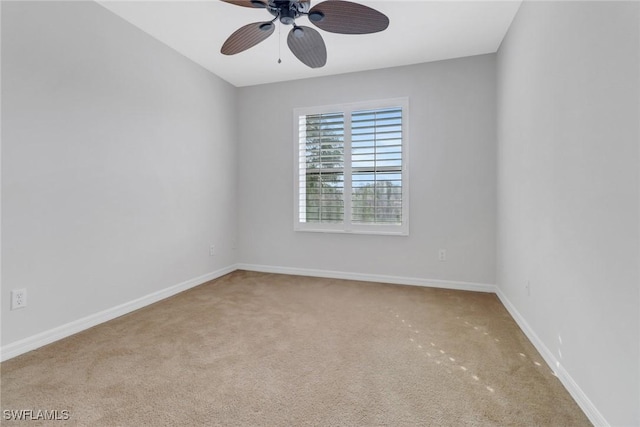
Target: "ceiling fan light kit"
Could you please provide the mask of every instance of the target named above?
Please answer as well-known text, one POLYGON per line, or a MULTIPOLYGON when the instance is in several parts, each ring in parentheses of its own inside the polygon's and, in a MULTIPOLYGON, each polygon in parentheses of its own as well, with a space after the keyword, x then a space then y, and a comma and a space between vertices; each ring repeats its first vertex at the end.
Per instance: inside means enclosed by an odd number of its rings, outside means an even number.
POLYGON ((342 0, 327 0, 310 8, 310 0, 220 0, 224 2, 244 7, 267 9, 274 18, 269 21, 258 22, 245 25, 237 30, 227 38, 221 49, 221 53, 227 55, 233 55, 244 51, 258 44, 270 36, 274 31, 275 27, 274 22, 278 19, 283 25, 293 25, 287 37, 287 44, 294 55, 306 65, 312 68, 320 68, 326 64, 327 56, 325 44, 319 32, 310 27, 297 25, 295 20, 301 16, 307 16, 310 22, 322 30, 340 34, 370 34, 385 30, 389 24, 389 18, 377 10, 361 4, 342 0))

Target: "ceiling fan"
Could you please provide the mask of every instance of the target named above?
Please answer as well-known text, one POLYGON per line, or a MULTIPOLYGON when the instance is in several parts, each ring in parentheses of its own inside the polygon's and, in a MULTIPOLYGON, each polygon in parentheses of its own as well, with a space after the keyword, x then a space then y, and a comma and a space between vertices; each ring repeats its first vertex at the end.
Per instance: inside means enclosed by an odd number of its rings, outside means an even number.
POLYGON ((389 21, 388 17, 375 9, 353 2, 341 0, 327 0, 310 7, 310 0, 221 0, 227 3, 245 7, 266 9, 274 18, 270 20, 248 24, 240 28, 228 37, 221 49, 221 53, 227 55, 233 55, 244 51, 258 44, 270 36, 275 30, 275 21, 279 20, 283 24, 292 26, 287 38, 287 44, 294 55, 306 65, 312 68, 319 68, 326 64, 327 57, 326 46, 319 32, 309 26, 296 25, 296 19, 302 16, 307 16, 310 22, 320 29, 333 33, 346 34, 368 34, 383 31, 388 27, 389 21))

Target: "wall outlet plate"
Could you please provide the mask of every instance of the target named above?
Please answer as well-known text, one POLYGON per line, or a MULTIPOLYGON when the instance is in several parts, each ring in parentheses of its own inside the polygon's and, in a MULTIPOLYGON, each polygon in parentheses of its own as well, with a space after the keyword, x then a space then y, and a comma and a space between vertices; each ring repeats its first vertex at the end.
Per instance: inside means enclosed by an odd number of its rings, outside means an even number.
POLYGON ((11 310, 14 310, 26 307, 27 303, 27 293, 26 289, 17 289, 11 291, 11 310))

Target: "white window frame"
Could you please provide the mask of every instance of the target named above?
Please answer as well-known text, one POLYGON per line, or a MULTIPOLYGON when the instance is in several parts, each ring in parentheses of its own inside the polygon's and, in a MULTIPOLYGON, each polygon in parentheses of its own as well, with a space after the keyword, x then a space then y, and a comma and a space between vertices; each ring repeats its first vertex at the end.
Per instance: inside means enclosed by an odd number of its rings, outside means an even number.
POLYGON ((294 214, 294 231, 336 233, 373 234, 408 236, 409 232, 409 131, 409 97, 398 98, 314 107, 301 107, 293 110, 294 182, 293 210, 294 214), (402 223, 398 225, 368 224, 351 223, 351 188, 352 184, 351 167, 351 115, 355 111, 382 109, 395 107, 402 107, 402 166, 401 170, 402 182, 402 223), (299 117, 308 115, 334 113, 344 113, 344 163, 345 167, 344 186, 344 221, 340 223, 309 223, 300 221, 300 203, 305 202, 300 200, 300 174, 299 117))

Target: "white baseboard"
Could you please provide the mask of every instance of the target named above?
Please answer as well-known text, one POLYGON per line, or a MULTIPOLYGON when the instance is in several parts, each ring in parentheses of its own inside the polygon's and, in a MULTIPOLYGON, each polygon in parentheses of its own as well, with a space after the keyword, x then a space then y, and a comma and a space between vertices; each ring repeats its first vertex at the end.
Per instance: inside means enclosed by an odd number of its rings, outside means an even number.
POLYGON ((237 264, 238 269, 251 271, 292 275, 294 275, 363 281, 429 287, 481 292, 490 293, 496 293, 497 289, 495 285, 468 282, 441 280, 436 280, 408 277, 371 274, 336 271, 273 266, 249 264, 237 264))
POLYGON ((537 335, 524 318, 501 290, 497 288, 497 295, 502 303, 527 337, 542 356, 551 369, 586 415, 595 426, 602 427, 608 427, 610 425, 605 418, 564 368, 553 354, 537 335))
POLYGON ((0 361, 4 361, 77 333, 131 312, 164 299, 227 274, 236 270, 236 265, 232 265, 222 269, 194 278, 178 284, 111 308, 99 312, 54 328, 6 345, 0 349, 0 361))

